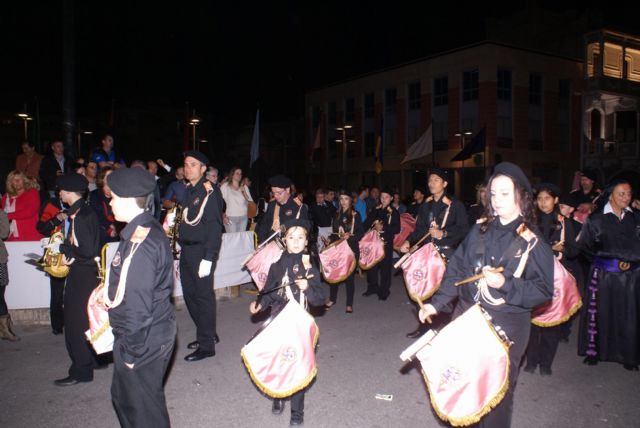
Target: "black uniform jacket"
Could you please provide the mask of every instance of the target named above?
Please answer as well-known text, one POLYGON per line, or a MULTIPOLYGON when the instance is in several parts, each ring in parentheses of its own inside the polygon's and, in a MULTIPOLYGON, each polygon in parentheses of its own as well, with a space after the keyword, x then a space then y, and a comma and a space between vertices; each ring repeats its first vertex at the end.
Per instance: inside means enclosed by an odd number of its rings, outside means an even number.
POLYGON ((595 212, 589 217, 583 226, 578 241, 580 249, 585 252, 586 257, 595 256, 606 258, 613 258, 631 262, 640 262, 640 212, 632 209, 627 209, 621 221, 614 213, 595 212))
POLYGON ((335 241, 339 239, 338 232, 351 233, 353 234, 348 239, 347 242, 357 259, 359 256, 359 247, 358 243, 363 236, 364 232, 363 224, 357 211, 351 208, 345 212, 341 211, 334 217, 332 225, 332 230, 335 234, 331 235, 331 242, 335 241), (352 223, 353 221, 353 233, 351 232, 352 223))
POLYGON ((154 353, 175 335, 175 318, 174 307, 170 300, 173 286, 173 258, 169 243, 161 226, 150 213, 144 212, 133 219, 120 233, 121 240, 110 267, 109 280, 109 299, 114 300, 125 259, 131 254, 134 244, 138 245, 131 259, 126 279, 124 299, 121 304, 108 312, 116 341, 114 352, 119 352, 123 362, 139 365, 152 358, 154 353))
POLYGON ((447 195, 443 195, 439 200, 435 200, 432 195, 421 205, 416 222, 416 229, 411 233, 407 239, 412 246, 428 232, 432 221, 441 227, 448 207, 450 206, 446 223, 442 230, 447 233, 441 240, 430 238, 435 244, 444 249, 449 246, 450 250, 448 256, 460 244, 467 234, 468 230, 468 222, 466 209, 460 201, 447 195))
POLYGON ((393 245, 393 240, 395 235, 400 232, 400 217, 398 211, 391 206, 384 208, 380 206, 371 211, 367 216, 364 225, 365 232, 369 231, 375 220, 379 220, 383 225, 383 230, 381 236, 387 247, 393 245))
POLYGON ((219 254, 221 245, 223 226, 222 213, 224 212, 223 203, 223 198, 218 186, 212 184, 203 177, 195 186, 188 185, 185 196, 184 203, 184 209, 188 208, 188 218, 183 218, 179 228, 179 242, 181 246, 201 244, 205 249, 202 259, 209 261, 217 261, 219 254), (207 190, 205 187, 205 181, 212 192, 208 199, 201 219, 198 223, 191 226, 186 223, 186 220, 192 221, 196 218, 207 195, 207 190))
MULTIPOLYGON (((562 254, 561 261, 568 259, 572 259, 578 256, 579 252, 576 241, 576 234, 573 222, 569 219, 564 219, 560 222, 561 215, 553 212, 548 214, 538 212, 539 224, 538 226, 540 234, 547 243, 552 246, 561 241, 562 235, 562 230, 564 227, 564 251, 562 254)), ((556 251, 553 255, 560 256, 556 251)))
POLYGON ((284 251, 279 261, 271 265, 264 288, 258 296, 257 302, 265 309, 269 306, 274 306, 273 310, 277 311, 287 303, 287 299, 284 288, 276 289, 282 285, 282 280, 286 272, 288 277, 289 283, 295 299, 299 302, 300 294, 300 290, 295 283, 295 279, 307 277, 309 286, 304 292, 309 304, 319 306, 324 304, 326 298, 323 287, 319 270, 313 265, 307 270, 304 266, 302 259, 303 253, 294 254, 284 251), (276 291, 269 292, 271 289, 276 291))
POLYGON ((331 203, 327 202, 323 202, 322 204, 318 204, 314 201, 309 205, 310 215, 311 219, 313 223, 314 229, 317 233, 317 227, 328 227, 332 225, 332 220, 336 213, 336 209, 331 203))
POLYGON ((97 266, 95 260, 100 254, 99 227, 97 216, 84 199, 79 199, 69 208, 68 212, 70 221, 69 229, 64 244, 60 244, 60 251, 68 259, 75 259, 73 264, 97 266), (71 242, 72 230, 75 235, 77 246, 71 242))
POLYGON ((455 287, 454 283, 478 273, 483 266, 504 267, 505 284, 499 289, 489 288, 489 292, 494 299, 504 298, 505 304, 494 306, 487 303, 480 297, 481 306, 490 311, 518 313, 527 312, 550 299, 554 292, 553 273, 553 254, 548 244, 538 236, 537 242, 530 251, 524 272, 519 279, 513 275, 528 244, 526 240, 516 233, 523 219, 519 218, 503 226, 497 218, 488 226, 486 233, 480 234, 480 225, 475 225, 449 261, 441 286, 430 302, 436 310, 447 312, 449 303, 458 297, 463 310, 473 305, 477 291, 477 282, 455 287))
POLYGON ((290 197, 285 203, 281 205, 274 201, 269 202, 266 212, 262 217, 256 231, 258 236, 258 241, 261 243, 274 232, 271 228, 273 223, 275 209, 277 204, 279 207, 279 217, 280 225, 284 225, 287 221, 295 218, 299 215, 299 219, 309 220, 309 214, 307 204, 301 204, 296 198, 290 197))

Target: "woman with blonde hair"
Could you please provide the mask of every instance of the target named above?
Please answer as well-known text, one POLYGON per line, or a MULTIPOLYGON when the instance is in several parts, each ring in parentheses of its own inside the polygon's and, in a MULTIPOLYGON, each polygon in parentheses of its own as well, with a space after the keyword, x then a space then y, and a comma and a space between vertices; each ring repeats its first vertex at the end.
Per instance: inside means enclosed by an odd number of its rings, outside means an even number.
POLYGON ((253 202, 248 188, 242 184, 242 170, 238 167, 233 167, 221 185, 220 189, 226 204, 226 208, 224 222, 226 232, 242 232, 247 229, 248 219, 247 212, 248 206, 248 202, 253 202))
POLYGON ((2 196, 1 202, 1 208, 7 215, 10 225, 10 232, 7 241, 36 241, 41 239, 42 235, 37 231, 36 227, 40 206, 39 186, 35 180, 28 177, 20 171, 15 170, 8 174, 6 182, 6 194, 2 196))

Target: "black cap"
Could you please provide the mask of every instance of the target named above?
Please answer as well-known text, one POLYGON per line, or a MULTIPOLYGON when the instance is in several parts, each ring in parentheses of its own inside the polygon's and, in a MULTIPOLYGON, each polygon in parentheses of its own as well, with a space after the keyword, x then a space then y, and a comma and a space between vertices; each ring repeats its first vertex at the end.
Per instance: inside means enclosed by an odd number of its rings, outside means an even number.
POLYGON ((557 197, 561 194, 561 191, 559 187, 552 183, 546 182, 545 183, 541 183, 535 186, 535 192, 536 194, 542 191, 548 191, 557 197))
POLYGON ((584 169, 580 171, 580 173, 581 175, 595 182, 596 180, 597 182, 597 173, 595 170, 591 169, 584 169))
POLYGON ((426 188, 423 186, 414 186, 414 191, 418 191, 424 195, 426 196, 427 194, 426 188))
POLYGON ((440 177, 443 181, 445 181, 449 182, 449 178, 447 173, 444 169, 438 168, 433 168, 429 170, 429 174, 428 176, 432 175, 436 175, 440 177))
POLYGON ((290 228, 296 227, 300 227, 304 229, 307 233, 308 234, 310 230, 310 222, 306 219, 300 219, 292 218, 284 223, 284 225, 287 232, 290 228))
POLYGON ((156 185, 155 178, 147 171, 137 167, 132 168, 121 168, 114 171, 107 176, 106 180, 109 187, 117 196, 124 198, 147 196, 153 192, 156 185))
POLYGON ((520 167, 510 162, 502 162, 495 166, 494 171, 494 176, 499 175, 504 175, 509 177, 515 181, 521 187, 531 194, 532 192, 532 188, 530 183, 528 179, 520 167))
POLYGON ((566 205, 571 207, 576 208, 578 204, 577 205, 576 198, 575 198, 570 194, 564 194, 559 197, 559 204, 566 205))
POLYGON ((268 182, 271 187, 284 188, 289 188, 292 184, 291 180, 287 177, 283 175, 275 175, 270 178, 268 182))
POLYGON ((88 187, 88 181, 83 175, 73 172, 57 177, 56 184, 59 189, 71 192, 84 192, 88 187))
POLYGON ((381 195, 382 193, 386 193, 389 194, 392 198, 395 192, 396 193, 393 189, 386 187, 387 188, 382 188, 380 191, 381 195))
POLYGON ((205 156, 202 152, 195 150, 188 150, 183 153, 184 158, 188 157, 192 157, 196 159, 202 163, 203 164, 207 166, 210 164, 208 159, 206 155, 205 156))
POLYGON ((351 198, 353 197, 352 194, 353 193, 349 191, 344 189, 340 189, 338 193, 338 196, 347 196, 351 198))

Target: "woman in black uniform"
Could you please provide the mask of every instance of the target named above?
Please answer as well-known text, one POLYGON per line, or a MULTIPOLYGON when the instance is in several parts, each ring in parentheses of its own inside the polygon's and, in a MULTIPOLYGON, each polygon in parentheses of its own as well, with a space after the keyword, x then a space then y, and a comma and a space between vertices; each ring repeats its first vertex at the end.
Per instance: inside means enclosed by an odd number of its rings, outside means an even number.
POLYGON ((519 366, 529 340, 531 313, 533 308, 551 299, 553 292, 553 257, 551 249, 542 238, 532 232, 534 221, 531 185, 521 169, 512 163, 504 162, 497 165, 488 183, 486 221, 475 225, 450 260, 440 288, 419 313, 421 322, 441 311, 450 311, 450 305, 457 296, 458 302, 454 316, 462 313, 478 302, 489 314, 494 323, 502 328, 513 343, 509 349, 510 366, 509 371, 509 387, 502 401, 479 422, 477 426, 502 428, 510 426, 513 406, 513 394, 519 371, 519 366), (457 287, 453 283, 479 273, 485 274, 483 280, 457 287), (492 270, 498 267, 504 267, 503 274, 492 270))

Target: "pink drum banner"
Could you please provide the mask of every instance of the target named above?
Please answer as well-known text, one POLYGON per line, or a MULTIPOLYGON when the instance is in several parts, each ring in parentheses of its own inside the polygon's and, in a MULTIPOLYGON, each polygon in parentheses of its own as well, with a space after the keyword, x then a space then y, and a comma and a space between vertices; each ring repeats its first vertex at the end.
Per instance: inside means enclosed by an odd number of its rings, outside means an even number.
POLYGON ((544 327, 554 327, 567 321, 582 307, 582 300, 577 285, 577 281, 573 276, 561 263, 558 258, 554 257, 554 293, 552 299, 548 302, 536 308, 532 314, 532 323, 537 326, 544 327))
POLYGON ((407 238, 416 228, 416 220, 411 215, 407 213, 400 214, 400 232, 395 235, 393 243, 394 249, 398 251, 407 238))
POLYGON ((347 241, 345 239, 337 245, 327 248, 319 254, 321 264, 322 274, 326 282, 333 284, 337 284, 342 282, 346 279, 354 272, 356 265, 356 258, 347 241))
POLYGON ((266 282, 268 273, 271 265, 279 260, 283 252, 283 250, 279 247, 275 241, 271 241, 270 243, 258 250, 258 252, 245 264, 250 273, 252 278, 253 279, 258 290, 262 290, 266 282))
POLYGON ((417 302, 421 302, 429 298, 438 290, 446 269, 446 264, 432 243, 429 243, 424 245, 407 259, 402 265, 404 279, 408 293, 412 300, 417 302))
POLYGON ((365 234, 359 243, 359 253, 360 251, 359 266, 365 270, 372 268, 384 258, 384 244, 377 231, 371 230, 365 234))

